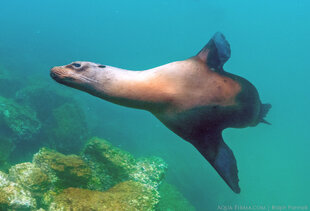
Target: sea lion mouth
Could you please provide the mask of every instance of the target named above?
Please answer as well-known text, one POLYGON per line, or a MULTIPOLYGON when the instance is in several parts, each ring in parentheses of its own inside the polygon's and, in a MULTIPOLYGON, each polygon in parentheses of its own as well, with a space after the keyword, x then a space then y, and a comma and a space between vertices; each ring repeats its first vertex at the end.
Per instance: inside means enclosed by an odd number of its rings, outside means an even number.
POLYGON ((50 74, 50 75, 55 81, 58 77, 56 73, 55 75, 55 73, 51 71, 50 74))
POLYGON ((50 76, 55 80, 59 82, 59 81, 65 77, 61 76, 64 74, 61 74, 65 71, 62 71, 58 68, 60 67, 53 67, 50 71, 50 76))
POLYGON ((81 87, 81 84, 85 84, 85 83, 89 84, 90 83, 94 84, 99 82, 97 81, 81 74, 77 74, 69 69, 65 67, 61 66, 55 66, 57 67, 53 67, 50 71, 50 75, 52 79, 61 84, 66 85, 72 87, 78 88, 78 90, 80 85, 81 87))
POLYGON ((69 76, 68 72, 64 69, 60 67, 54 67, 50 70, 50 74, 51 78, 58 82, 63 84, 67 82, 73 81, 74 80, 73 78, 69 76))

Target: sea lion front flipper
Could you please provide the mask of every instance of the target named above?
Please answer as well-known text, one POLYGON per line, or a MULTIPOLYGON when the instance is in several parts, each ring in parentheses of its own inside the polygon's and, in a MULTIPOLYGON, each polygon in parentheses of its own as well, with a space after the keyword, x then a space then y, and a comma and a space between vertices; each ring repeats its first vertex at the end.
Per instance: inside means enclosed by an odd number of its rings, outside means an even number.
POLYGON ((238 182, 239 182, 237 165, 235 157, 232 151, 226 144, 223 140, 220 132, 215 134, 209 134, 205 139, 204 143, 194 144, 194 145, 198 150, 209 162, 215 169, 224 180, 231 189, 236 193, 240 193, 240 188, 238 182))
POLYGON ((230 58, 231 53, 230 46, 228 42, 225 38, 223 34, 219 32, 218 32, 214 34, 214 35, 204 47, 197 55, 198 59, 199 58, 209 66, 209 67, 222 72, 224 63, 230 58))

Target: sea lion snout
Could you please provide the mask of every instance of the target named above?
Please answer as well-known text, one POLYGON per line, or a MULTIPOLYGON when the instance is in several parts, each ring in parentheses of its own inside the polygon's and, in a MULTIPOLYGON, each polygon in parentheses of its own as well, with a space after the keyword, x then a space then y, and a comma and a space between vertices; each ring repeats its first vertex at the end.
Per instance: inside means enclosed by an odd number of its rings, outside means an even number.
POLYGON ((57 67, 53 67, 50 71, 50 76, 55 80, 62 79, 66 77, 66 71, 60 66, 55 66, 57 67))
POLYGON ((53 79, 59 83, 66 85, 86 91, 85 89, 91 87, 93 87, 97 81, 97 77, 101 74, 97 72, 102 72, 102 69, 106 67, 106 66, 90 62, 77 61, 66 65, 53 67, 50 71, 50 75, 53 79))
POLYGON ((57 75, 52 71, 51 70, 50 75, 53 79, 56 79, 57 77, 57 75))
POLYGON ((50 71, 50 75, 55 81, 58 77, 58 73, 57 75, 58 70, 57 72, 58 67, 54 67, 53 68, 52 67, 50 71))
POLYGON ((50 71, 50 75, 52 79, 53 78, 56 81, 63 84, 67 84, 74 81, 76 78, 75 73, 71 70, 67 68, 65 67, 67 66, 55 66, 57 67, 53 67, 50 71))

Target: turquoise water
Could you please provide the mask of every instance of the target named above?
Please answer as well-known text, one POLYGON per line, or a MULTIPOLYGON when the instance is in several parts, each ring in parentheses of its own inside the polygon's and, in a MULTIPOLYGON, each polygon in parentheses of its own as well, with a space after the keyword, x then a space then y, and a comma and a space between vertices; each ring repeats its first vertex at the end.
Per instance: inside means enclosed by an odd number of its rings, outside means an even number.
MULTIPOLYGON (((169 165, 167 178, 169 182, 177 186, 186 198, 199 210, 219 210, 237 205, 268 206, 272 211, 272 206, 297 206, 310 206, 309 156, 310 140, 308 136, 310 113, 309 81, 310 17, 308 1, 207 1, 198 0, 142 1, 113 1, 49 0, 7 1, 1 0, 0 5, 0 64, 15 72, 22 82, 26 77, 44 81, 52 86, 56 83, 49 77, 49 69, 54 66, 67 64, 76 60, 90 61, 130 69, 142 70, 177 60, 182 60, 196 54, 216 31, 221 31, 231 44, 232 56, 225 66, 225 70, 245 77, 257 87, 263 102, 268 102, 273 106, 266 119, 271 122, 271 126, 261 124, 254 128, 224 130, 224 139, 234 152, 238 163, 241 191, 239 195, 232 192, 209 164, 192 146, 175 135, 161 124, 157 119, 147 112, 126 108, 109 103, 72 89, 72 94, 79 99, 84 110, 93 133, 108 140, 137 155, 155 155, 163 157, 169 165)), ((69 88, 59 85, 63 90, 69 88)))

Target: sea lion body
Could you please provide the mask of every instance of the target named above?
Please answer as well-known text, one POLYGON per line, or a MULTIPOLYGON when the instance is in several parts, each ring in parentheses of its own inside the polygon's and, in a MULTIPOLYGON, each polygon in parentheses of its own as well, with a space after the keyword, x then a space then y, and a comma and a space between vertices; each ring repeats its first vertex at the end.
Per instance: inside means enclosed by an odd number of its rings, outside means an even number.
POLYGON ((229 45, 222 34, 216 34, 201 51, 198 55, 182 61, 174 62, 144 71, 132 71, 89 62, 75 62, 66 66, 54 67, 51 71, 51 76, 60 83, 84 91, 108 101, 124 106, 147 110, 154 114, 168 128, 188 142, 192 143, 217 171, 234 192, 240 192, 236 161, 232 152, 222 139, 222 130, 229 127, 239 128, 256 125, 260 122, 266 122, 263 118, 271 107, 261 103, 257 90, 252 84, 242 77, 234 75, 223 70, 223 65, 231 55, 229 45))

